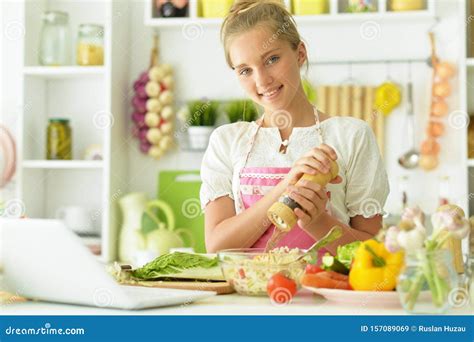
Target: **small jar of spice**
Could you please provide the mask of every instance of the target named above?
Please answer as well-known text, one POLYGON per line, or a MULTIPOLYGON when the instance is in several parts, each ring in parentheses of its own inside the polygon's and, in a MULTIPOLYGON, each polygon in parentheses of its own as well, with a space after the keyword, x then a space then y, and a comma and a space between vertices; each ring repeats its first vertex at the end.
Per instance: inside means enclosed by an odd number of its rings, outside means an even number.
POLYGON ((79 29, 77 47, 77 64, 79 65, 86 66, 103 65, 104 57, 104 31, 103 26, 92 24, 83 24, 79 26, 79 29))

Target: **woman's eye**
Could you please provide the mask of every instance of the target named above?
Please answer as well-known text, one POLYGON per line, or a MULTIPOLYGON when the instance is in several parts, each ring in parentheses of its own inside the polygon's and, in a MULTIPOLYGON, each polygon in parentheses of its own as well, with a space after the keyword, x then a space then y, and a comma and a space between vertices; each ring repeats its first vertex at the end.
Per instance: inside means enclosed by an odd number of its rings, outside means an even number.
POLYGON ((239 74, 243 76, 249 75, 247 74, 251 71, 247 68, 243 68, 245 69, 240 70, 239 74))
POLYGON ((273 64, 279 60, 281 58, 277 56, 273 56, 271 57, 267 60, 267 64, 273 64))

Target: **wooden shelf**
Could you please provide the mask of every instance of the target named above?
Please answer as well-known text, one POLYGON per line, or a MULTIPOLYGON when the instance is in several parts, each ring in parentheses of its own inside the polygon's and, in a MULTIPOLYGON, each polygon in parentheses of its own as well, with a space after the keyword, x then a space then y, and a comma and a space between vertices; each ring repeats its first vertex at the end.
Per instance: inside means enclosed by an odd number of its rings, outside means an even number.
POLYGON ((47 79, 75 78, 82 78, 86 76, 95 77, 99 77, 105 75, 105 66, 68 66, 58 67, 36 66, 28 66, 23 68, 24 76, 29 76, 47 79))
POLYGON ((32 169, 99 169, 103 167, 103 161, 74 160, 24 160, 22 164, 23 168, 32 169))

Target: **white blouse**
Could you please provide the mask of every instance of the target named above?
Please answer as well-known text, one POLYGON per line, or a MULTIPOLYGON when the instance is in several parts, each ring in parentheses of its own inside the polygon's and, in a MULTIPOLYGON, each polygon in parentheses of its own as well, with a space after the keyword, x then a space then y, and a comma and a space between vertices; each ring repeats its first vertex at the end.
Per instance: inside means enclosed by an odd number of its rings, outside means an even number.
MULTIPOLYGON (((343 223, 349 224, 350 217, 360 215, 367 217, 382 213, 389 191, 388 177, 372 130, 366 122, 352 117, 331 117, 321 122, 321 127, 324 143, 332 147, 338 155, 339 174, 343 183, 326 185, 327 190, 331 192, 330 207, 331 213, 343 223)), ((211 201, 223 196, 228 196, 234 200, 237 215, 241 210, 236 200, 240 194, 239 172, 244 165, 247 151, 253 135, 258 126, 255 122, 238 122, 218 127, 211 135, 209 145, 202 160, 201 171, 202 185, 200 191, 200 197, 202 209, 211 201)), ((291 167, 303 155, 311 149, 320 145, 315 125, 307 127, 294 127, 285 154, 279 153, 281 138, 278 127, 261 127, 245 167, 291 167)))

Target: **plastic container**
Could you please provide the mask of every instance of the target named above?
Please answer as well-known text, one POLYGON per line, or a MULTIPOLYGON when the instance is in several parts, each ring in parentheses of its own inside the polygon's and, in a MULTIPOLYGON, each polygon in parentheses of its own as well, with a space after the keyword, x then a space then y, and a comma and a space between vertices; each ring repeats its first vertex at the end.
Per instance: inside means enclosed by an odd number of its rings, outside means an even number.
POLYGON ((425 1, 423 0, 390 0, 389 3, 389 10, 392 11, 405 11, 422 10, 426 8, 425 5, 425 1))
POLYGON ((329 13, 329 0, 292 0, 292 8, 293 14, 298 15, 314 15, 325 14, 329 13))
POLYGON ((92 24, 83 24, 79 26, 76 55, 77 63, 78 65, 87 66, 103 65, 104 57, 104 31, 103 26, 92 24))
POLYGON ((218 18, 225 17, 229 12, 232 5, 234 1, 232 0, 200 0, 201 12, 203 18, 218 18))

